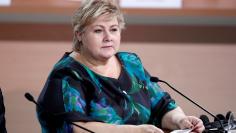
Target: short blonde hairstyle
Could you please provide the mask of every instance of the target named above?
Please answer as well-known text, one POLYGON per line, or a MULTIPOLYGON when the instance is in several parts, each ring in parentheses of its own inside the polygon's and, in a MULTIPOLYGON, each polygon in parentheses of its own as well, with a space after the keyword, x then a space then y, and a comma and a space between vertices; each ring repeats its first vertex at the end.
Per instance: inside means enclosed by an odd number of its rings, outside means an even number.
POLYGON ((117 2, 115 1, 117 0, 85 0, 81 2, 81 6, 75 13, 72 19, 73 33, 73 50, 75 51, 79 51, 80 47, 82 44, 82 42, 77 39, 77 33, 80 33, 84 31, 86 27, 87 26, 91 24, 100 16, 104 14, 107 14, 111 16, 112 17, 117 17, 118 22, 120 30, 121 29, 123 29, 125 25, 123 14, 122 14, 117 2))

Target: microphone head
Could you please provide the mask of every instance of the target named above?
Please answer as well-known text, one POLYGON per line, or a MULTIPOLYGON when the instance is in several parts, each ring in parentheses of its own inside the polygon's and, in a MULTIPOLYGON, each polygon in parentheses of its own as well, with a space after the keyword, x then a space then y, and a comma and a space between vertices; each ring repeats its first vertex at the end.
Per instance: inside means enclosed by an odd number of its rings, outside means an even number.
POLYGON ((35 101, 33 97, 30 93, 26 92, 28 93, 24 93, 26 94, 24 95, 26 99, 32 102, 36 102, 35 101))
POLYGON ((150 81, 153 82, 159 82, 159 78, 157 77, 150 77, 150 81))
POLYGON ((207 124, 210 122, 208 117, 205 115, 201 115, 200 118, 205 126, 207 124))
POLYGON ((215 119, 214 120, 214 121, 225 120, 226 120, 225 116, 222 114, 217 114, 215 119))
POLYGON ((230 120, 228 119, 234 120, 235 119, 233 113, 230 111, 229 110, 226 114, 226 120, 230 120))

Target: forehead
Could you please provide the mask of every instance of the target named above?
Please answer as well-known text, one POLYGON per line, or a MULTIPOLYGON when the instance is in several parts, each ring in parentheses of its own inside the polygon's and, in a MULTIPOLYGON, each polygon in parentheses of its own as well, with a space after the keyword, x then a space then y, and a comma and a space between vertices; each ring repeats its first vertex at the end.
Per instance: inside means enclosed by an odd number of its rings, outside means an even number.
POLYGON ((114 16, 105 14, 103 15, 102 15, 95 19, 95 21, 91 24, 92 26, 101 25, 118 25, 118 21, 116 16, 114 16))

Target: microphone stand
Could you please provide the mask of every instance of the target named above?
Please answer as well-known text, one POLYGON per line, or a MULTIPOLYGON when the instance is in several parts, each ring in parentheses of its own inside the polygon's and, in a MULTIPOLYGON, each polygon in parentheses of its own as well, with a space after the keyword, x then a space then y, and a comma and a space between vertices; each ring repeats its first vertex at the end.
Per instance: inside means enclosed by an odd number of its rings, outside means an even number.
POLYGON ((214 115, 210 112, 208 111, 204 108, 192 100, 182 93, 176 89, 167 82, 159 79, 160 78, 155 77, 151 77, 150 80, 153 82, 160 82, 164 83, 176 92, 185 98, 198 107, 210 115, 218 121, 221 127, 219 130, 224 133, 227 133, 227 131, 225 130, 223 125, 219 119, 214 115))

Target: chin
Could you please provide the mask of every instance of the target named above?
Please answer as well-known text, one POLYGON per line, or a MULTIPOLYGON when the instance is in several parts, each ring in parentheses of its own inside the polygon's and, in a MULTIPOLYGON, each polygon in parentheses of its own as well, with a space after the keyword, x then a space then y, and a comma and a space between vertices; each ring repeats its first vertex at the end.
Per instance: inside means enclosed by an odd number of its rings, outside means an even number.
POLYGON ((101 55, 108 56, 112 56, 116 54, 118 52, 116 50, 112 49, 108 50, 105 50, 101 51, 101 55))
POLYGON ((108 54, 110 55, 106 54, 108 55, 102 55, 102 58, 107 59, 108 59, 114 56, 116 54, 108 54))
POLYGON ((102 53, 101 56, 103 59, 109 59, 115 55, 117 53, 115 52, 111 52, 107 53, 102 53))

